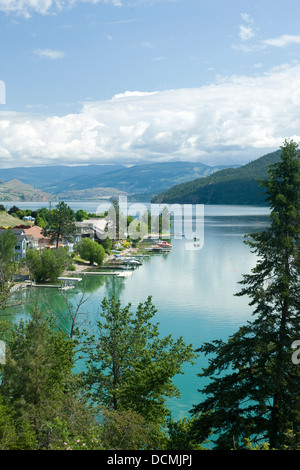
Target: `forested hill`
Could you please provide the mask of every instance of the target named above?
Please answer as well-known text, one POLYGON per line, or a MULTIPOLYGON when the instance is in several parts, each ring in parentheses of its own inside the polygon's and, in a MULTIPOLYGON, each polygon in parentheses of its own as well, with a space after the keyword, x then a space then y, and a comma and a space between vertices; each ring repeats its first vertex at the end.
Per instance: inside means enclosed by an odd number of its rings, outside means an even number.
POLYGON ((251 205, 265 205, 265 200, 263 194, 263 189, 258 184, 257 180, 266 178, 269 165, 279 161, 281 150, 266 155, 238 168, 230 168, 221 170, 205 178, 198 178, 192 181, 174 186, 162 193, 155 196, 152 200, 153 204, 162 202, 167 203, 214 204, 251 205))

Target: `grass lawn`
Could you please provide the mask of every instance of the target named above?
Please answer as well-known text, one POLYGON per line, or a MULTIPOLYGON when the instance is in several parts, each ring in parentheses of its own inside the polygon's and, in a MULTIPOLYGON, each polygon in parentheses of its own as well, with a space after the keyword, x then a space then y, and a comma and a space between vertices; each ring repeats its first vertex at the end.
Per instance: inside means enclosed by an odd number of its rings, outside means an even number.
POLYGON ((27 221, 21 220, 8 214, 8 213, 4 211, 0 211, 0 227, 13 227, 17 225, 32 225, 27 221))

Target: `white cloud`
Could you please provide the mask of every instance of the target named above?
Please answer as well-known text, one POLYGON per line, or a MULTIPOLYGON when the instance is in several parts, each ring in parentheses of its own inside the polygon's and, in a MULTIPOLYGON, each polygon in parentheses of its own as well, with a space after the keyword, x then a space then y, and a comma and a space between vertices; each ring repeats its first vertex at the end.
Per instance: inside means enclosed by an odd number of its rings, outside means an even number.
POLYGON ((251 18, 249 14, 245 13, 241 13, 241 16, 244 22, 245 21, 246 23, 250 23, 250 24, 254 23, 253 19, 251 18))
POLYGON ((65 53, 64 52, 59 50, 45 49, 39 49, 34 51, 34 54, 43 59, 60 59, 65 57, 65 53))
POLYGON ((139 163, 145 161, 164 161, 175 160, 198 161, 210 164, 244 162, 262 155, 279 147, 289 137, 299 141, 300 117, 299 111, 300 93, 300 65, 283 65, 264 74, 252 76, 232 76, 220 78, 214 83, 198 88, 147 92, 133 91, 116 95, 110 100, 84 103, 80 112, 61 116, 0 112, 0 167, 47 164, 104 163, 139 163))
POLYGON ((289 35, 285 34, 287 35, 283 35, 276 38, 264 40, 263 42, 268 45, 278 47, 286 47, 292 44, 300 44, 300 35, 289 35))
POLYGON ((100 4, 109 4, 116 7, 127 6, 133 6, 141 4, 149 4, 161 1, 170 2, 178 0, 0 0, 0 12, 16 14, 28 18, 34 13, 45 15, 56 13, 66 9, 72 8, 77 4, 81 3, 100 4))
POLYGON ((239 35, 242 40, 245 41, 250 39, 255 36, 255 35, 252 28, 251 27, 243 26, 245 25, 241 25, 239 26, 240 30, 239 35))

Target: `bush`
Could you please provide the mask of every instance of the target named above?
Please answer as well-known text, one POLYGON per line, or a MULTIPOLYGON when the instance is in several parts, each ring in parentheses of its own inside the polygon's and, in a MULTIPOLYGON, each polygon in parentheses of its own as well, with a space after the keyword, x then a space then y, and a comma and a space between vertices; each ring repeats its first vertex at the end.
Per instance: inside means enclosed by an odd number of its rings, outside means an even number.
POLYGON ((90 262, 90 266, 97 262, 98 265, 102 265, 105 256, 105 252, 103 246, 98 244, 98 243, 88 238, 84 238, 79 242, 75 248, 76 253, 83 259, 90 262))
POLYGON ((63 273, 64 269, 68 268, 72 265, 70 256, 65 248, 59 248, 55 250, 49 249, 44 249, 40 251, 35 250, 31 250, 27 252, 26 257, 26 263, 28 267, 30 274, 34 278, 36 282, 40 283, 49 282, 55 282, 59 276, 63 273))

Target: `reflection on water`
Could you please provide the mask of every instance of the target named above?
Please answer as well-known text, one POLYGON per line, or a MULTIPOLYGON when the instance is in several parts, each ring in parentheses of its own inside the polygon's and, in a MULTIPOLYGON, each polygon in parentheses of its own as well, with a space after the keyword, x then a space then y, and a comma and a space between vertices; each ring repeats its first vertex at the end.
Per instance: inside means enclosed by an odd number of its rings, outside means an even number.
MULTIPOLYGON (((255 257, 243 242, 244 235, 263 229, 268 222, 268 208, 209 206, 205 208, 204 243, 202 250, 186 250, 186 242, 185 238, 172 240, 173 248, 170 253, 145 258, 143 264, 128 279, 111 276, 84 276, 81 286, 68 292, 68 300, 75 308, 85 290, 87 299, 83 306, 79 321, 82 326, 92 326, 99 312, 102 299, 113 295, 125 304, 131 303, 133 310, 150 295, 157 310, 155 321, 159 322, 161 335, 171 334, 175 337, 182 336, 186 343, 192 343, 196 349, 204 342, 216 339, 226 339, 251 317, 251 311, 247 299, 233 296, 240 290, 239 282, 244 274, 249 273, 255 264, 255 257)), ((200 393, 197 391, 203 384, 197 375, 206 364, 207 358, 199 357, 195 366, 184 366, 185 375, 178 376, 175 380, 181 391, 182 395, 180 399, 173 399, 168 401, 170 408, 175 419, 187 416, 192 406, 200 401, 200 393)), ((15 298, 22 298, 26 303, 15 310, 15 319, 26 316, 35 301, 57 314, 66 328, 68 328, 68 318, 66 314, 66 301, 56 289, 32 289, 15 294, 15 298)))

